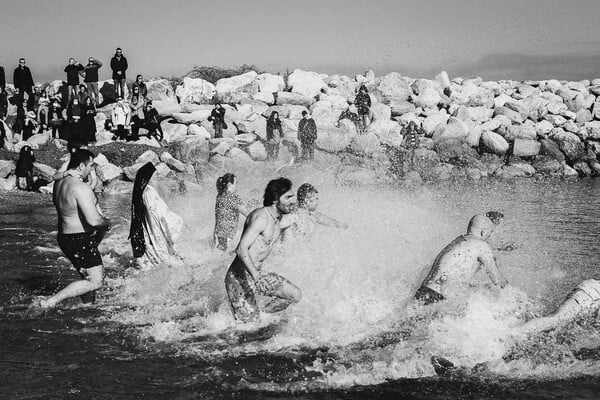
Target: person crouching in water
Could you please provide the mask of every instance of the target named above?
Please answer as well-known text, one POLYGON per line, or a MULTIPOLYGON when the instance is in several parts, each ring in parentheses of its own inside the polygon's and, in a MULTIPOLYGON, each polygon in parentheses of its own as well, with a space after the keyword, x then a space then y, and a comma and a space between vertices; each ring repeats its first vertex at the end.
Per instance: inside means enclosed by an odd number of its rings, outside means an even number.
POLYGON ((504 288, 508 283, 499 270, 491 246, 486 242, 494 230, 492 222, 486 215, 479 214, 470 219, 466 235, 458 237, 444 248, 437 256, 427 276, 415 295, 416 299, 427 305, 443 300, 449 297, 456 297, 464 293, 464 289, 476 273, 481 269, 485 270, 494 285, 504 288))
POLYGON ((26 145, 22 147, 20 153, 19 158, 16 165, 16 169, 15 173, 16 177, 16 185, 18 189, 31 191, 33 184, 33 165, 35 158, 33 151, 31 147, 26 145))
POLYGON ((129 237, 136 262, 139 268, 143 270, 149 270, 156 266, 177 265, 181 263, 183 259, 180 255, 175 243, 181 235, 183 220, 180 216, 172 212, 160 196, 155 188, 157 181, 156 169, 152 163, 148 162, 139 169, 135 179, 132 198, 130 233, 129 237))
POLYGON ((218 192, 215 205, 215 220, 214 239, 216 247, 222 251, 226 251, 230 240, 233 239, 237 231, 240 213, 246 216, 249 211, 237 193, 237 181, 234 174, 227 173, 217 179, 216 186, 218 192))
POLYGON ((286 230, 284 234, 284 240, 287 241, 291 235, 298 237, 310 238, 314 232, 315 226, 317 224, 330 227, 346 229, 349 226, 316 210, 319 204, 319 192, 314 186, 308 183, 304 183, 297 189, 297 201, 298 207, 295 213, 297 217, 291 229, 286 230))

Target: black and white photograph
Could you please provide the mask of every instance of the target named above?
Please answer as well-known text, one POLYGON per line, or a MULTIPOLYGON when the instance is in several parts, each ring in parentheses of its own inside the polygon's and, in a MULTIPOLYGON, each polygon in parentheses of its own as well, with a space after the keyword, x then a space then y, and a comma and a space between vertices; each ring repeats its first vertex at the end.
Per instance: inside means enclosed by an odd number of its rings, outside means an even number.
POLYGON ((600 399, 600 0, 372 0, 215 0, 82 0, 7 0, 0 3, 0 400, 227 399, 256 400, 479 399, 483 400, 600 399))

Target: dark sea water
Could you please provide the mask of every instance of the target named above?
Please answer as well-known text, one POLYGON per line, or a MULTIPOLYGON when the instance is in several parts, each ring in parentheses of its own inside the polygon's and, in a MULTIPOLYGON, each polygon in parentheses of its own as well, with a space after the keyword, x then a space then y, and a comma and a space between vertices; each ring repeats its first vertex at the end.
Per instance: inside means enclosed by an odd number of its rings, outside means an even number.
MULTIPOLYGON (((52 294, 77 277, 56 246, 56 215, 49 196, 23 193, 0 194, 0 399, 202 399, 225 398, 254 399, 459 399, 600 399, 600 323, 597 314, 584 316, 561 328, 514 343, 507 336, 511 327, 555 309, 570 289, 586 278, 600 279, 598 264, 600 228, 600 180, 531 180, 509 182, 451 183, 411 191, 399 188, 321 186, 321 210, 351 224, 349 231, 340 232, 324 229, 290 255, 282 251, 273 255, 273 267, 301 287, 305 297, 297 306, 256 326, 239 326, 231 319, 221 281, 232 258, 210 247, 215 190, 203 186, 169 199, 171 207, 185 217, 186 227, 181 244, 188 266, 140 274, 131 268, 127 239, 128 196, 102 196, 101 204, 116 225, 101 247, 106 270, 106 283, 95 306, 83 306, 75 299, 47 312, 30 306, 35 296, 52 294), (485 289, 485 275, 478 278, 482 285, 466 295, 464 301, 424 310, 408 301, 436 253, 465 228, 470 215, 495 208, 507 214, 503 228, 495 234, 498 242, 515 242, 515 250, 498 252, 498 260, 511 285, 499 293, 485 289), (442 356, 465 368, 438 378, 429 362, 432 355, 442 356), (480 362, 487 367, 471 371, 480 362)), ((241 194, 255 198, 262 182, 247 183, 241 194)))

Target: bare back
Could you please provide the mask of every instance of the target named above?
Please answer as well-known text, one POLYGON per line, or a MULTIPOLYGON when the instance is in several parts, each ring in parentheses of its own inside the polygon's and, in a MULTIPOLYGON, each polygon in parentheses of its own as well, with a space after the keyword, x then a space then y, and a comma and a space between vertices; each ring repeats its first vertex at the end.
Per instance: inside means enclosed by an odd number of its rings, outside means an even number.
POLYGON ((458 237, 441 251, 434 261, 432 268, 422 285, 446 296, 446 295, 451 294, 470 281, 480 268, 484 267, 489 274, 491 270, 496 270, 495 262, 492 250, 488 243, 481 239, 468 235, 458 237))

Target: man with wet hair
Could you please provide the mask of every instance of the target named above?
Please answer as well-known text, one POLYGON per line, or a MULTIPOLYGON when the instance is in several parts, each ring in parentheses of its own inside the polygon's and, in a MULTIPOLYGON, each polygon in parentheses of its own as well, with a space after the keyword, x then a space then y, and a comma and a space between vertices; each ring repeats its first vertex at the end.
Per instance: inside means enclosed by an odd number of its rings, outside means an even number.
POLYGON ((261 310, 265 312, 272 313, 284 310, 301 299, 301 290, 285 278, 275 273, 261 275, 261 264, 269 255, 282 230, 287 229, 294 221, 290 214, 296 200, 291 181, 285 178, 279 178, 269 182, 264 193, 263 207, 252 211, 247 217, 236 252, 237 254, 226 275, 225 283, 229 301, 235 318, 244 322, 258 321, 260 310, 257 299, 258 294, 273 298, 261 310))
POLYGON ((493 230, 492 220, 481 213, 471 218, 466 234, 458 237, 444 248, 435 259, 428 275, 416 293, 415 298, 427 305, 451 297, 455 297, 461 294, 464 287, 481 268, 485 270, 494 285, 504 288, 508 283, 499 270, 491 247, 486 241, 490 236, 493 230))
POLYGON ((56 306, 60 301, 81 295, 84 302, 93 302, 95 297, 93 292, 99 289, 103 283, 103 263, 97 247, 110 227, 110 221, 99 213, 96 204, 96 198, 91 188, 84 181, 91 171, 93 167, 94 154, 85 149, 79 149, 72 153, 67 169, 72 172, 54 184, 53 199, 59 218, 57 239, 60 248, 79 273, 82 279, 72 283, 54 295, 48 298, 40 298, 40 307, 49 308, 56 306))

